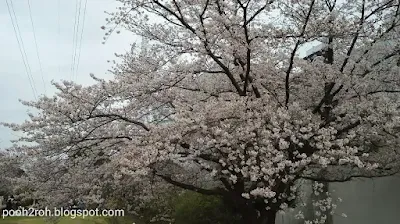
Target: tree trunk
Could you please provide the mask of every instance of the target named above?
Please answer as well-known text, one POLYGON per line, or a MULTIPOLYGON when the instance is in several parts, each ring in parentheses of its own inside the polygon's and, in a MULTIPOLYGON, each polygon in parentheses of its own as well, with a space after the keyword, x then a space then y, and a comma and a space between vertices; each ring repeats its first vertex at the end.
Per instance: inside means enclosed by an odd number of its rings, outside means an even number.
POLYGON ((257 222, 258 217, 257 217, 258 215, 256 210, 249 208, 242 208, 242 209, 238 211, 240 211, 242 216, 242 223, 244 224, 248 223, 249 224, 260 224, 257 222))
POLYGON ((225 205, 233 209, 237 213, 241 215, 241 224, 275 224, 277 211, 275 210, 266 210, 265 204, 249 200, 242 197, 240 193, 235 192, 231 192, 227 194, 223 198, 225 205))
POLYGON ((259 224, 275 224, 276 220, 276 216, 277 212, 275 211, 266 211, 265 214, 263 214, 261 215, 259 224))
POLYGON ((243 208, 243 210, 241 210, 242 218, 242 223, 245 224, 275 224, 276 220, 276 216, 277 212, 275 211, 270 211, 260 212, 252 208, 243 208))

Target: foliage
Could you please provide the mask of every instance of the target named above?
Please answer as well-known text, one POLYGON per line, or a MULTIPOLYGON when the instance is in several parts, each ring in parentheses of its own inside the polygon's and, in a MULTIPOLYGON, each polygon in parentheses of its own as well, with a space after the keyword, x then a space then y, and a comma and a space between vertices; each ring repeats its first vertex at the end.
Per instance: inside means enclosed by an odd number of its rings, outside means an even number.
POLYGON ((232 224, 237 223, 240 218, 237 214, 234 214, 232 208, 227 207, 221 199, 215 196, 210 196, 202 195, 198 193, 189 192, 185 192, 176 199, 175 205, 175 209, 173 217, 176 224, 185 224, 189 223, 194 224, 232 224))
MULTIPOLYGON (((287 209, 298 197, 298 183, 302 178, 325 182, 334 181, 346 181, 352 178, 389 175, 398 171, 399 129, 400 125, 399 102, 400 4, 398 0, 269 0, 119 0, 122 4, 115 13, 111 13, 106 35, 110 35, 115 26, 121 26, 147 40, 140 50, 134 44, 131 52, 119 56, 123 61, 113 67, 114 79, 107 81, 93 77, 98 83, 86 87, 67 81, 54 84, 58 91, 53 97, 42 96, 37 102, 21 102, 40 111, 22 124, 3 124, 25 134, 12 149, 30 168, 24 183, 35 187, 37 196, 44 200, 51 194, 54 203, 63 203, 68 198, 80 196, 92 203, 103 205, 108 195, 105 190, 135 186, 131 196, 142 203, 128 203, 135 210, 151 201, 171 185, 203 194, 223 197, 225 204, 232 204, 243 217, 246 224, 274 223, 278 211, 287 209), (297 57, 300 46, 314 40, 325 41, 327 46, 322 55, 310 61, 297 57)), ((331 197, 315 203, 321 211, 332 210, 335 206, 331 197)), ((319 219, 305 223, 324 223, 327 217, 322 214, 319 219)), ((322 184, 316 183, 315 194, 324 193, 322 184)))

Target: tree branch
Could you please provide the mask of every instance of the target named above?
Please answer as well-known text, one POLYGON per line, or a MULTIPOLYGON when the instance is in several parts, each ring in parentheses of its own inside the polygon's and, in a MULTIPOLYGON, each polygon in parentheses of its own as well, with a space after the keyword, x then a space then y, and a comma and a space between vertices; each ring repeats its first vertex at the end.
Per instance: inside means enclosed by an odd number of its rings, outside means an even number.
POLYGON ((356 122, 349 125, 337 131, 337 135, 341 135, 341 134, 345 133, 361 124, 360 120, 356 121, 356 122))
MULTIPOLYGON (((289 84, 290 74, 293 68, 294 58, 295 58, 295 54, 301 42, 302 41, 298 40, 295 45, 290 57, 289 64, 288 68, 286 72, 285 85, 285 97, 286 95, 285 104, 286 108, 289 102, 290 92, 290 88, 289 84)), ((316 0, 312 0, 306 17, 303 25, 302 30, 300 34, 300 37, 304 36, 305 31, 311 15, 315 1, 316 0)))
POLYGON ((219 196, 223 195, 224 191, 223 193, 222 189, 218 189, 212 190, 200 188, 192 185, 179 182, 172 179, 171 177, 160 174, 155 173, 153 174, 161 178, 168 183, 181 188, 192 191, 202 194, 207 195, 215 195, 219 196))
POLYGON ((367 179, 382 177, 392 176, 398 174, 400 170, 399 168, 379 168, 373 169, 369 171, 363 170, 360 171, 360 168, 358 168, 358 172, 354 172, 350 171, 351 172, 347 175, 343 173, 345 173, 345 171, 339 171, 336 173, 340 173, 341 176, 333 175, 329 175, 329 173, 323 172, 324 176, 310 175, 302 175, 301 178, 304 179, 321 182, 332 182, 330 183, 337 182, 346 182, 356 178, 369 178, 367 179))
POLYGON ((340 72, 343 72, 345 67, 348 62, 348 60, 356 43, 359 36, 359 32, 360 32, 363 26, 365 13, 365 0, 363 0, 362 4, 361 15, 359 26, 354 37, 348 50, 346 56, 347 56, 344 61, 341 67, 340 72))
POLYGON ((255 12, 250 18, 246 20, 244 25, 247 25, 257 17, 257 15, 259 15, 268 5, 273 3, 274 1, 275 0, 271 0, 269 1, 262 7, 255 12))
POLYGON ((117 114, 96 114, 98 115, 93 115, 87 118, 112 118, 122 120, 127 122, 130 123, 137 125, 143 128, 144 130, 149 131, 151 130, 144 124, 144 123, 127 118, 117 114))

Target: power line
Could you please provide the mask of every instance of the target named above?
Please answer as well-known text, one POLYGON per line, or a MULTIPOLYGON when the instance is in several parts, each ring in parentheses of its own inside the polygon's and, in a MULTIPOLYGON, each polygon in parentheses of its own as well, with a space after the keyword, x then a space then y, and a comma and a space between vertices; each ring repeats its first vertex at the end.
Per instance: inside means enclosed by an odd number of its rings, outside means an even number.
POLYGON ((74 66, 74 61, 75 45, 76 29, 77 20, 78 10, 78 0, 76 0, 75 9, 75 15, 74 26, 73 35, 72 48, 71 65, 71 72, 70 77, 71 75, 71 79, 72 81, 72 77, 74 66))
POLYGON ((39 53, 38 47, 37 40, 35 32, 34 23, 33 21, 31 7, 30 0, 28 0, 29 15, 30 15, 31 24, 33 32, 34 39, 36 50, 36 54, 38 59, 40 70, 42 81, 44 88, 45 94, 47 94, 45 80, 44 82, 44 78, 42 66, 40 58, 39 53))
POLYGON ((37 91, 31 69, 26 52, 23 40, 20 29, 19 28, 18 20, 15 12, 12 0, 10 0, 10 5, 13 12, 13 14, 15 18, 15 22, 17 29, 20 40, 20 41, 22 48, 21 47, 24 56, 27 67, 29 71, 29 75, 32 81, 32 85, 35 92, 35 94, 34 96, 36 100, 37 96, 37 91))
POLYGON ((32 84, 35 94, 34 96, 36 100, 37 98, 37 90, 35 84, 34 78, 33 77, 31 68, 29 62, 26 52, 23 40, 20 29, 19 28, 18 20, 14 9, 13 2, 14 1, 10 0, 10 5, 13 12, 13 14, 15 18, 15 22, 17 29, 20 40, 20 41, 22 48, 21 47, 24 57, 25 55, 25 60, 27 67, 29 71, 29 75, 32 81, 32 84))
POLYGON ((76 31, 75 36, 76 34, 75 41, 75 45, 74 60, 74 64, 73 62, 74 68, 72 69, 74 69, 72 74, 72 78, 74 77, 74 73, 76 73, 75 67, 77 63, 77 57, 78 43, 79 43, 78 39, 79 33, 79 29, 81 17, 82 0, 79 1, 78 19, 77 24, 76 31))
POLYGON ((30 66, 26 52, 23 40, 20 29, 19 28, 18 20, 15 12, 12 0, 10 0, 10 5, 13 12, 14 18, 15 16, 15 22, 18 33, 20 40, 21 45, 22 47, 22 51, 25 58, 26 64, 29 71, 29 74, 31 78, 34 90, 37 95, 37 91, 35 85, 34 79, 32 75, 32 71, 30 67, 30 66))
POLYGON ((74 33, 73 44, 73 53, 72 58, 73 56, 71 67, 71 80, 72 80, 74 76, 76 60, 78 43, 77 44, 79 31, 80 18, 82 2, 82 0, 79 0, 79 4, 78 4, 78 0, 77 1, 76 10, 77 8, 75 19, 74 33), (79 8, 78 6, 79 5, 79 8))
MULTIPOLYGON (((57 30, 58 35, 57 40, 58 38, 57 43, 59 52, 59 56, 61 52, 60 47, 60 0, 58 0, 57 3, 57 8, 58 6, 57 13, 58 13, 57 18, 58 27, 57 30)), ((61 72, 60 65, 60 59, 58 62, 58 70, 59 74, 61 72)))
POLYGON ((30 68, 26 54, 23 42, 20 32, 17 19, 13 5, 12 1, 10 1, 10 3, 6 0, 6 2, 11 21, 14 29, 15 36, 17 40, 19 48, 23 61, 26 73, 28 77, 29 83, 33 93, 35 100, 37 100, 37 94, 35 86, 33 77, 32 77, 30 68), (11 10, 12 10, 15 18, 15 24, 12 16, 11 10))
POLYGON ((87 0, 85 0, 84 10, 82 26, 81 34, 80 36, 78 56, 77 63, 75 79, 77 79, 79 66, 80 60, 81 50, 83 35, 85 24, 86 8, 87 4, 87 0))

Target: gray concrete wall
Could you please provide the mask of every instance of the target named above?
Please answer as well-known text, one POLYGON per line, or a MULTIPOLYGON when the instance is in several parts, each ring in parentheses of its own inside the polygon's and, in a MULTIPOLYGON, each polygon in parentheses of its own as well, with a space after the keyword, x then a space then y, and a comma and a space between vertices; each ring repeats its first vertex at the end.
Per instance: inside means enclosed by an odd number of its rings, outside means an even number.
MULTIPOLYGON (((356 179, 349 182, 339 183, 330 183, 329 188, 332 195, 333 199, 341 198, 343 200, 341 203, 337 203, 338 207, 335 213, 332 217, 332 223, 328 224, 400 224, 400 175, 395 176, 369 179, 365 178, 356 179), (341 213, 345 213, 348 217, 342 217, 341 213)), ((277 218, 276 224, 303 224, 304 222, 295 219, 293 215, 297 213, 297 211, 293 212, 288 212, 283 215, 279 214, 277 218)), ((307 186, 303 186, 303 191, 307 191, 309 194, 311 183, 306 183, 307 186)), ((312 206, 308 206, 308 211, 303 212, 309 215, 313 213, 312 206)), ((309 197, 309 202, 312 200, 309 197)))
POLYGON ((369 179, 359 179, 344 183, 335 183, 330 185, 330 189, 332 189, 334 196, 343 198, 343 202, 338 205, 337 213, 338 215, 333 216, 334 224, 400 224, 400 175, 397 176, 369 179), (340 213, 345 213, 347 218, 340 217, 340 213))

